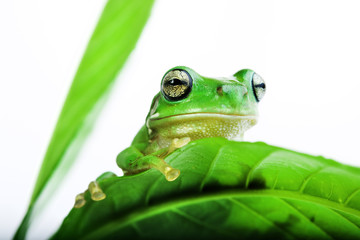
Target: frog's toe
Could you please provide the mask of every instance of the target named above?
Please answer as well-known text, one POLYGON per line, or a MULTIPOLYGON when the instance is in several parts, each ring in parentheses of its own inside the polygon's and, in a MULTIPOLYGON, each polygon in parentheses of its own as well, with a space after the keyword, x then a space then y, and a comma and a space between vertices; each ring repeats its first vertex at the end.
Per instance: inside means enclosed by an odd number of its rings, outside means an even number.
POLYGON ((102 192, 96 192, 91 195, 92 200, 96 201, 100 201, 106 198, 106 195, 102 192))
POLYGON ((165 170, 165 177, 167 181, 173 181, 177 179, 180 174, 180 170, 174 168, 168 167, 166 167, 165 170))
POLYGON ((102 190, 96 181, 92 181, 89 185, 88 189, 89 189, 91 195, 91 199, 95 201, 99 201, 105 199, 106 197, 102 190))
POLYGON ((84 206, 86 202, 86 201, 84 197, 84 193, 81 193, 77 195, 75 199, 74 209, 75 208, 80 208, 84 206))

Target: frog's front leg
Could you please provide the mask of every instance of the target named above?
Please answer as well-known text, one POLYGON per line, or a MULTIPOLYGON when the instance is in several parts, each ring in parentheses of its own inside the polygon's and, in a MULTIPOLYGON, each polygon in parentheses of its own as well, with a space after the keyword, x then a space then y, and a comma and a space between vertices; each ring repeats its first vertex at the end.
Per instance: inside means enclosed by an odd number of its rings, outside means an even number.
POLYGON ((161 149, 155 152, 145 155, 135 147, 130 147, 126 149, 118 155, 117 159, 117 163, 120 168, 124 170, 124 175, 132 175, 149 169, 154 168, 158 170, 165 176, 166 180, 170 181, 174 181, 180 174, 179 170, 172 167, 164 161, 164 158, 177 149, 187 144, 190 140, 190 138, 184 138, 180 139, 174 138, 169 147, 161 149))

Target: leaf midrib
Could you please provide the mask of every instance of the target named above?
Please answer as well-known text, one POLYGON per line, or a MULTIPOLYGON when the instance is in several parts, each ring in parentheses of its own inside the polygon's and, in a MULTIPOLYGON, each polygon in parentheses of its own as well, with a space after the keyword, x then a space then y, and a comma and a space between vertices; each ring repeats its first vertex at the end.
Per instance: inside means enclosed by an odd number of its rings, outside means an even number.
POLYGON ((243 189, 239 190, 226 190, 206 193, 202 192, 181 197, 150 206, 141 207, 137 210, 133 211, 129 214, 125 215, 119 215, 119 218, 106 223, 90 232, 82 238, 85 239, 93 239, 99 237, 103 237, 103 233, 106 232, 110 234, 114 231, 128 225, 154 215, 176 208, 192 204, 200 203, 206 201, 225 199, 237 197, 272 197, 310 202, 360 217, 360 211, 352 208, 347 207, 343 204, 318 197, 305 194, 293 191, 277 190, 268 189, 262 190, 254 190, 243 189))

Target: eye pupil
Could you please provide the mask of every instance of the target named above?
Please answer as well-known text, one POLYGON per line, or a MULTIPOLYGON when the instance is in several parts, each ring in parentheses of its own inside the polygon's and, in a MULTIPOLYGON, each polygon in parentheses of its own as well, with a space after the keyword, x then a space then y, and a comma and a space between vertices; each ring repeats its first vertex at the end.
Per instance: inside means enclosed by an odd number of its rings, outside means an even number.
POLYGON ((170 79, 172 80, 168 81, 168 84, 171 85, 175 86, 176 85, 181 85, 182 83, 182 81, 178 79, 170 79))
POLYGON ((172 101, 177 101, 186 98, 190 92, 192 87, 192 80, 190 76, 185 70, 179 69, 174 69, 165 74, 165 75, 162 81, 161 90, 162 94, 167 100, 172 101))
POLYGON ((265 82, 264 81, 258 74, 254 73, 252 80, 253 91, 257 102, 258 102, 262 99, 265 94, 266 88, 265 82))
POLYGON ((261 83, 261 84, 254 85, 255 88, 261 88, 265 89, 265 83, 261 83))

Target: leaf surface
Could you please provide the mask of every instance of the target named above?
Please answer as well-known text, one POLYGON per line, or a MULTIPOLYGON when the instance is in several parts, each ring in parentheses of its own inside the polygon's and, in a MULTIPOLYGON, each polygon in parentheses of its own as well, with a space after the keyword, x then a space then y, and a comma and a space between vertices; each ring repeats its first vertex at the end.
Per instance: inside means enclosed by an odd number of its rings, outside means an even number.
POLYGON ((173 166, 181 170, 181 176, 173 182, 167 182, 159 172, 152 169, 134 176, 116 177, 103 180, 99 183, 108 197, 102 201, 94 203, 86 193, 87 204, 82 208, 71 210, 53 239, 63 239, 71 237, 82 239, 116 238, 143 239, 181 239, 195 236, 199 239, 290 239, 360 239, 360 168, 343 165, 332 160, 299 153, 261 143, 234 142, 219 138, 210 138, 195 141, 169 155, 166 160, 173 166))
POLYGON ((14 238, 24 239, 35 204, 46 187, 52 192, 53 186, 57 186, 73 163, 75 161, 77 152, 79 151, 96 119, 96 114, 101 108, 105 98, 115 80, 117 75, 125 63, 128 57, 134 48, 136 43, 149 16, 154 0, 109 0, 106 5, 87 47, 64 104, 48 147, 33 191, 28 211, 14 238))

